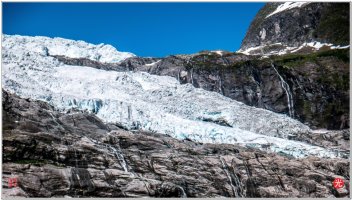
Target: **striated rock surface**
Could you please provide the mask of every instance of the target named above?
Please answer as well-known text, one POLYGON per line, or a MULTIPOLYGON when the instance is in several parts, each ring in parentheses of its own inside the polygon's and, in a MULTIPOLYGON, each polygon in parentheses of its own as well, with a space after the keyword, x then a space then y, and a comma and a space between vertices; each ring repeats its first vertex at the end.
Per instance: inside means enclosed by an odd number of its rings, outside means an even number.
MULTIPOLYGON (((21 98, 3 91, 3 180, 11 177, 17 177, 19 187, 7 188, 7 182, 3 182, 3 196, 48 197, 214 197, 349 197, 349 163, 347 159, 325 159, 313 157, 308 157, 304 159, 296 159, 237 145, 195 143, 189 140, 177 140, 165 135, 136 131, 132 132, 121 129, 112 124, 105 124, 92 114, 73 110, 62 113, 55 111, 53 107, 44 102, 21 98), (332 182, 337 176, 345 180, 345 187, 336 191, 332 186, 332 182)), ((322 131, 318 133, 325 136, 315 138, 318 142, 326 144, 330 142, 325 139, 330 133, 322 131)))

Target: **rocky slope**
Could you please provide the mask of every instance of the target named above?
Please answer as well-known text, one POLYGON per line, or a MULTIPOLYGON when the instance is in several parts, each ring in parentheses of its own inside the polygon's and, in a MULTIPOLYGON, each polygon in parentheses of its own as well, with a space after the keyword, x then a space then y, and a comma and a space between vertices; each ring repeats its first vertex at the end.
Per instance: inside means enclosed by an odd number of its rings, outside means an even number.
MULTIPOLYGON (((349 196, 349 163, 347 159, 325 159, 314 157, 308 157, 304 159, 295 159, 268 152, 261 151, 254 148, 247 148, 236 145, 214 144, 205 144, 193 142, 189 140, 178 140, 164 135, 139 131, 130 132, 117 127, 112 124, 105 124, 93 114, 74 110, 63 113, 44 102, 20 98, 15 95, 3 91, 3 179, 3 197, 17 196, 30 197, 185 197, 342 197, 349 196), (332 186, 332 180, 337 177, 343 178, 345 182, 345 188, 335 190, 332 186), (18 177, 18 187, 8 188, 5 180, 10 177, 18 177)), ((331 133, 320 133, 323 137, 317 137, 316 141, 323 143, 329 143, 326 139, 331 133)))
POLYGON ((298 47, 306 43, 315 42, 319 42, 323 44, 331 44, 344 46, 349 44, 349 3, 320 3, 298 2, 287 2, 285 3, 268 3, 260 10, 252 22, 242 43, 241 50, 245 50, 254 47, 278 44, 276 47, 272 46, 272 48, 281 49, 291 47, 298 47))

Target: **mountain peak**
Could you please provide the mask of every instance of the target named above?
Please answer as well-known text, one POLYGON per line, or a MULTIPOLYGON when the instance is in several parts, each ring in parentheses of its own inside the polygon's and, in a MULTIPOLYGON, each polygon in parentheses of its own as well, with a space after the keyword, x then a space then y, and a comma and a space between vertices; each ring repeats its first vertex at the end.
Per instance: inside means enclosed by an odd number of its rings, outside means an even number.
POLYGON ((267 3, 258 13, 252 22, 243 41, 239 52, 246 52, 248 49, 262 47, 267 47, 279 43, 282 45, 281 49, 290 48, 297 48, 313 42, 319 43, 323 46, 333 47, 349 45, 349 3, 318 3, 296 2, 287 2, 285 3, 267 3))

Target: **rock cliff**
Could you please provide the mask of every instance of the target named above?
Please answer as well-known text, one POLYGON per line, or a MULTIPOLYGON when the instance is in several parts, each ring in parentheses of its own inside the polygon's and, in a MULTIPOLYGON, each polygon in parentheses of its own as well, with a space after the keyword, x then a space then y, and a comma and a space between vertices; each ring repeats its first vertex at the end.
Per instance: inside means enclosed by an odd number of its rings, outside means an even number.
MULTIPOLYGON (((57 112, 53 107, 44 102, 21 98, 3 91, 3 184, 3 197, 19 196, 27 197, 208 197, 346 197, 349 193, 349 163, 347 159, 325 159, 314 157, 299 159, 290 158, 273 153, 269 153, 251 148, 245 148, 237 145, 211 144, 196 143, 188 140, 177 140, 165 135, 139 131, 129 132, 110 124, 105 124, 92 114, 75 110, 64 113, 57 112), (337 190, 332 187, 332 181, 337 177, 344 178, 346 187, 337 190), (6 179, 17 177, 18 187, 8 188, 6 179)), ((323 137, 318 137, 317 141, 324 143, 330 143, 327 139, 331 133, 322 133, 323 137)))
POLYGON ((264 46, 278 43, 292 47, 302 45, 303 43, 307 43, 317 41, 324 43, 331 43, 337 45, 349 45, 349 12, 350 8, 349 3, 326 3, 292 2, 288 2, 284 3, 267 3, 258 13, 252 22, 242 43, 241 49, 247 49, 251 47, 264 46))

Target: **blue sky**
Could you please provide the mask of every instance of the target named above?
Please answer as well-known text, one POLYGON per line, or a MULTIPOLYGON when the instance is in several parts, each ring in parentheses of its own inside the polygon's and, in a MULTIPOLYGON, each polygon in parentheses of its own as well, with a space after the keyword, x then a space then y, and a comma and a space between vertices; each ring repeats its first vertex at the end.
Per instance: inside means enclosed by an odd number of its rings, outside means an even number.
POLYGON ((104 43, 114 45, 118 50, 132 52, 139 56, 147 56, 160 57, 175 54, 186 54, 198 52, 202 50, 223 50, 234 51, 238 49, 253 18, 264 3, 158 3, 118 3, 3 3, 3 34, 16 34, 33 36, 37 35, 53 37, 60 37, 77 40, 83 40, 95 44, 104 43))

